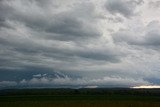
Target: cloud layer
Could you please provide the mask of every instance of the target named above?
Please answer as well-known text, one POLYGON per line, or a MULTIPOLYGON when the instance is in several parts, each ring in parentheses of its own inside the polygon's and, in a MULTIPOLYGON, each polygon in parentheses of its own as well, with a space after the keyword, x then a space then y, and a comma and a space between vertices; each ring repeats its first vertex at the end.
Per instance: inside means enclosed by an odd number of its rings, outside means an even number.
POLYGON ((158 74, 159 76, 160 52, 159 48, 160 42, 160 31, 159 33, 160 23, 158 11, 159 8, 155 5, 157 1, 152 3, 140 0, 105 0, 101 1, 95 0, 84 1, 70 0, 64 0, 60 1, 56 0, 11 0, 13 1, 5 0, 1 0, 0 3, 0 79, 0 87, 37 87, 72 86, 80 87, 81 86, 99 86, 97 87, 106 86, 124 86, 126 87, 138 85, 155 84, 160 84, 158 74))
POLYGON ((141 0, 135 1, 137 0, 109 0, 105 3, 107 4, 105 5, 107 10, 112 14, 119 14, 123 16, 128 18, 136 14, 135 12, 135 8, 139 5, 143 3, 143 1, 141 0))

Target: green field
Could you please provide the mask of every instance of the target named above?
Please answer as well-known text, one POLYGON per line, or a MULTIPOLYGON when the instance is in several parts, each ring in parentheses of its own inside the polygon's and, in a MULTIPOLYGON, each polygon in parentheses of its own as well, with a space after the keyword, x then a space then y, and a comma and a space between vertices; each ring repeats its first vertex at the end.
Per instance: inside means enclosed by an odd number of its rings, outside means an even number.
POLYGON ((1 90, 0 93, 0 107, 105 107, 154 107, 160 107, 160 90, 158 89, 145 90, 121 89, 21 89, 19 90, 1 90))

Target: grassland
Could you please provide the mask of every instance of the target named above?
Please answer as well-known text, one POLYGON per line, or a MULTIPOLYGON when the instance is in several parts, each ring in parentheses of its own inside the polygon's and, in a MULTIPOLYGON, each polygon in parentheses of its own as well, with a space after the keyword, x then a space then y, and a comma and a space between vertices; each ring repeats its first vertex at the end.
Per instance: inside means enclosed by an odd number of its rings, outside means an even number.
POLYGON ((0 107, 160 107, 160 90, 158 89, 152 89, 148 90, 140 89, 136 90, 130 89, 18 89, 14 90, 1 90, 0 93, 0 107))

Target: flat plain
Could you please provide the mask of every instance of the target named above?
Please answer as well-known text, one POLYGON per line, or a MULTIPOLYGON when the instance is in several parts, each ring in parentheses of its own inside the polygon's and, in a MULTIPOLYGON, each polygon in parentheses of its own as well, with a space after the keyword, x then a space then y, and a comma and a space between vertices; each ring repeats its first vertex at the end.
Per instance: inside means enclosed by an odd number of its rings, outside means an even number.
POLYGON ((0 107, 105 107, 155 107, 160 107, 160 89, 129 89, 121 88, 115 89, 117 88, 113 88, 107 89, 103 88, 101 89, 17 89, 1 90, 0 93, 0 107))

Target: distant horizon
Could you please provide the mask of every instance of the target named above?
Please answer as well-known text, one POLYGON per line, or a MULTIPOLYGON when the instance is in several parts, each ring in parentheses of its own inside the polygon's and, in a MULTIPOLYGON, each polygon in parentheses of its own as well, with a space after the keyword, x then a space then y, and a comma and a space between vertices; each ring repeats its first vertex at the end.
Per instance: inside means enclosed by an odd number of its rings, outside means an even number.
POLYGON ((76 85, 78 86, 66 85, 67 86, 62 85, 62 86, 47 87, 43 86, 45 87, 33 87, 35 86, 29 87, 24 87, 20 86, 19 88, 19 86, 13 87, 6 87, 0 88, 0 90, 9 89, 102 89, 100 88, 104 89, 102 88, 107 89, 160 89, 160 85, 145 85, 133 86, 127 87, 129 86, 110 86, 112 85, 106 86, 108 85, 104 86, 96 86, 88 85, 80 86, 76 85))

